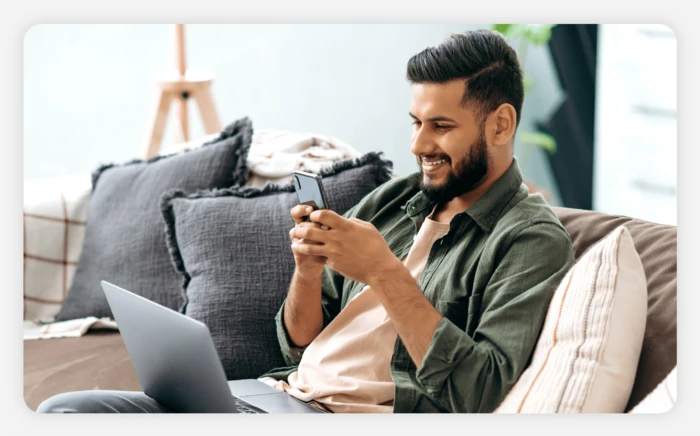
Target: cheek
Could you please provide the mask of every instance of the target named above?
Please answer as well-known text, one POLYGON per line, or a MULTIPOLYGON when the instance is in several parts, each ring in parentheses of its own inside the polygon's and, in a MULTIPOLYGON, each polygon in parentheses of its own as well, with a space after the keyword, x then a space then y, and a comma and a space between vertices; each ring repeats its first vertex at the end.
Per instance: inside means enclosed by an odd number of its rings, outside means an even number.
POLYGON ((438 144, 443 154, 447 155, 450 159, 451 165, 453 165, 461 159, 462 152, 463 148, 460 144, 459 139, 455 137, 452 137, 449 133, 442 136, 439 141, 438 144))
POLYGON ((440 146, 444 153, 450 157, 452 167, 454 168, 467 158, 468 158, 472 145, 468 136, 455 131, 456 132, 449 132, 442 137, 440 141, 440 146))

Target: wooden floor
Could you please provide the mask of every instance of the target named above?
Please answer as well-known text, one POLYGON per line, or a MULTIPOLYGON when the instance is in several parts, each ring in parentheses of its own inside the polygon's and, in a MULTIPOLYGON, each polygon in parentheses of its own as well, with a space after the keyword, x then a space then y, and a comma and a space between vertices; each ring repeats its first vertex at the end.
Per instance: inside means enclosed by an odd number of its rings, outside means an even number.
POLYGON ((111 331, 92 331, 82 337, 24 341, 24 398, 27 406, 34 411, 42 401, 58 393, 80 390, 105 389, 126 390, 141 390, 135 373, 119 333, 111 331))

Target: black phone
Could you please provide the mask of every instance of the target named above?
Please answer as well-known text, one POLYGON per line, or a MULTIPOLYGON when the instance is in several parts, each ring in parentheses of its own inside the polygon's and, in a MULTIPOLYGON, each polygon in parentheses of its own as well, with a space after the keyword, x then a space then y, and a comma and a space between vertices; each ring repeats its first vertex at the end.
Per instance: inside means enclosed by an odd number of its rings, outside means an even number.
POLYGON ((314 210, 321 209, 328 209, 328 204, 324 188, 321 179, 321 177, 315 174, 298 171, 293 171, 292 174, 293 182, 299 203, 303 205, 313 206, 314 210))

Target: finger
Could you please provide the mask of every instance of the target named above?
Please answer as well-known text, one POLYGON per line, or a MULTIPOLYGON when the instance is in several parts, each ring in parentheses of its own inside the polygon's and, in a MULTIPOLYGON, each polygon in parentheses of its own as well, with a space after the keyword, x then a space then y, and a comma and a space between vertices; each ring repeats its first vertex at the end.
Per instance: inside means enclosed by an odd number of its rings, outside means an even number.
POLYGON ((343 217, 332 211, 327 209, 320 209, 312 212, 310 216, 311 221, 324 225, 332 229, 337 229, 341 228, 346 224, 347 220, 343 217))
POLYGON ((301 226, 295 228, 294 235, 297 238, 315 242, 324 243, 328 241, 330 236, 329 232, 316 227, 299 227, 301 226))
POLYGON ((313 221, 304 221, 297 224, 296 223, 296 227, 309 227, 321 229, 325 230, 329 230, 331 229, 327 226, 317 223, 311 222, 313 221))
POLYGON ((302 205, 296 205, 291 209, 290 214, 297 225, 298 224, 305 221, 305 219, 313 210, 312 206, 302 205))
POLYGON ((291 241, 294 242, 303 240, 295 235, 296 227, 294 228, 292 228, 289 233, 291 241))
POLYGON ((315 245, 323 245, 323 243, 319 242, 305 240, 300 238, 291 238, 291 242, 294 243, 305 243, 315 245))
POLYGON ((322 245, 323 243, 321 242, 306 240, 302 238, 297 238, 296 236, 290 235, 290 238, 291 242, 295 243, 296 242, 312 244, 317 245, 322 245))
POLYGON ((310 221, 305 221, 296 225, 297 228, 315 228, 319 229, 323 226, 321 224, 312 222, 310 221))
POLYGON ((301 204, 298 204, 292 208, 290 212, 293 217, 302 217, 308 215, 314 209, 310 206, 301 204))
MULTIPOLYGON (((296 224, 296 226, 291 229, 290 230, 289 235, 290 233, 290 238, 292 238, 296 237, 301 239, 302 237, 301 236, 297 236, 296 229, 309 228, 320 229, 324 229, 322 228, 326 226, 323 226, 317 223, 303 221, 305 222, 303 222, 296 224)), ((324 230, 328 230, 327 226, 324 230)))
POLYGON ((321 245, 308 244, 301 242, 294 242, 291 246, 293 252, 297 254, 309 256, 321 256, 325 257, 325 246, 321 245))

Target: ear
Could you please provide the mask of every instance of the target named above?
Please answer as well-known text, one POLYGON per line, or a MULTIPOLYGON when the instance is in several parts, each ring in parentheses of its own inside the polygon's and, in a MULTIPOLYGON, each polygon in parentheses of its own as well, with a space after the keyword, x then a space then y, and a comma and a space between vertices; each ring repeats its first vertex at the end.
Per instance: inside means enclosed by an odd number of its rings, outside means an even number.
POLYGON ((492 137, 492 146, 501 146, 509 144, 513 138, 516 129, 517 121, 517 115, 513 106, 507 103, 504 103, 498 107, 495 111, 490 114, 487 120, 487 128, 492 137))

